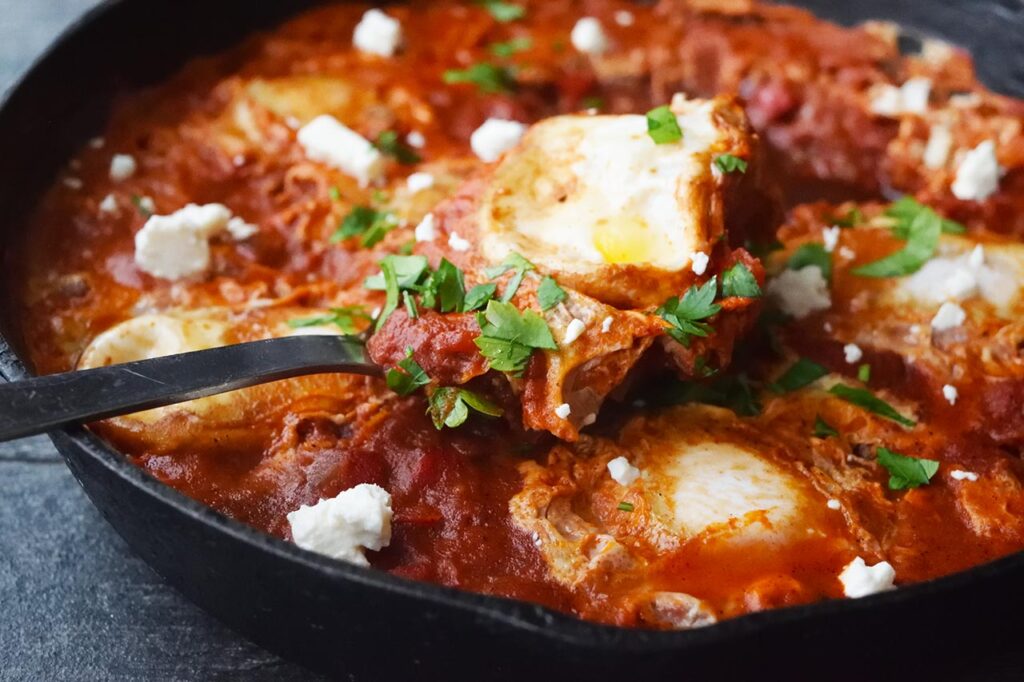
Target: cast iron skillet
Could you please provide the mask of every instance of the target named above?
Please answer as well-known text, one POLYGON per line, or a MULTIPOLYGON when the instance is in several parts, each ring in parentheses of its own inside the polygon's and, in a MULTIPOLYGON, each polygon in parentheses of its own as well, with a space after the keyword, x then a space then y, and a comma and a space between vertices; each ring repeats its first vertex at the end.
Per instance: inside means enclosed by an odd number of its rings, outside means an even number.
MULTIPOLYGON (((228 519, 153 479, 87 430, 74 428, 50 434, 71 470, 105 518, 158 573, 189 598, 259 644, 320 671, 353 679, 554 679, 639 679, 640 674, 674 678, 793 677, 885 677, 903 666, 917 673, 971 652, 1017 625, 1024 600, 1024 552, 950 577, 859 600, 837 601, 760 613, 690 632, 652 632, 593 625, 537 606, 410 581, 316 556, 228 519)), ((314 4, 315 0, 265 1, 108 0, 62 36, 8 95, 0 110, 0 220, 1 273, 8 270, 29 209, 71 153, 101 128, 114 92, 161 81, 189 58, 221 49, 314 4)), ((814 0, 798 3, 842 23, 882 17, 965 46, 974 53, 983 79, 994 89, 1024 97, 1024 7, 1019 0, 814 0)), ((17 319, 12 319, 9 291, 0 290, 0 373, 10 379, 30 376, 17 319)))

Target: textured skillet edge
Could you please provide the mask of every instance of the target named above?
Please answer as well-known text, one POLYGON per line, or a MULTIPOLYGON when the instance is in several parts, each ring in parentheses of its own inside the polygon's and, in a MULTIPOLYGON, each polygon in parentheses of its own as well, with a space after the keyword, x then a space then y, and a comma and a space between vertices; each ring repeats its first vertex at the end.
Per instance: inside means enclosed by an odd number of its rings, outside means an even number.
MULTIPOLYGON (((397 577, 382 571, 357 567, 316 555, 231 519, 167 486, 128 461, 124 456, 84 428, 75 427, 50 436, 67 462, 69 455, 64 442, 70 443, 140 492, 208 527, 263 551, 322 572, 329 577, 474 614, 503 625, 585 649, 615 649, 624 653, 650 653, 691 650, 741 639, 766 631, 803 623, 820 624, 839 616, 883 612, 889 607, 910 606, 928 599, 939 599, 968 591, 991 578, 1024 577, 1024 551, 958 573, 857 600, 832 600, 756 613, 727 620, 707 627, 688 631, 653 631, 595 624, 526 602, 485 595, 397 577)), ((31 84, 34 74, 58 53, 69 40, 122 4, 132 0, 107 0, 90 10, 63 31, 0 98, 0 112, 21 89, 31 84)), ((0 378, 12 380, 32 375, 0 332, 0 378)))

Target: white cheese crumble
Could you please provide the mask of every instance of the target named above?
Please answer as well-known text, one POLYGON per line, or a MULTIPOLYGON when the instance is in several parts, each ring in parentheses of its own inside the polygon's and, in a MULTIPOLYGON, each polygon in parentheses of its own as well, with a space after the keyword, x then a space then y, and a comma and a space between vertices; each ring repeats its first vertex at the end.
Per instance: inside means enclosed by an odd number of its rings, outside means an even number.
POLYGON ((958 304, 951 302, 945 302, 940 307, 931 322, 931 327, 933 331, 943 331, 961 326, 966 319, 966 312, 958 304))
POLYGON ((955 179, 951 186, 951 190, 955 197, 964 201, 983 201, 997 191, 1002 171, 996 156, 994 141, 986 140, 965 154, 958 167, 955 179))
POLYGON ((980 295, 995 306, 1004 307, 1010 303, 1018 289, 1014 276, 998 267, 986 265, 986 255, 983 245, 977 244, 972 251, 954 257, 944 256, 932 258, 919 270, 900 284, 914 297, 925 302, 961 301, 980 295))
POLYGON ((294 542, 301 548, 361 566, 370 566, 363 552, 367 549, 377 551, 389 545, 391 537, 391 523, 393 515, 390 494, 379 486, 372 484, 360 484, 329 499, 322 499, 313 506, 304 505, 287 515, 294 542))
POLYGON ((826 252, 832 253, 838 244, 841 231, 840 226, 834 226, 823 229, 822 234, 823 244, 826 252))
POLYGON ((709 262, 709 255, 703 252, 698 251, 693 253, 691 257, 691 271, 698 276, 704 274, 709 262))
POLYGON ((950 127, 944 124, 936 124, 931 127, 929 137, 923 153, 923 162, 928 169, 939 169, 945 166, 952 150, 954 141, 950 127))
POLYGON ((427 213, 413 231, 416 242, 432 241, 436 238, 435 219, 433 213, 427 213))
POLYGON ((879 115, 889 117, 897 117, 902 114, 923 114, 927 112, 929 99, 932 83, 930 79, 924 78, 911 78, 899 87, 887 84, 874 88, 870 106, 872 112, 879 115))
POLYGON ((489 118, 471 134, 470 143, 473 152, 482 160, 489 163, 495 161, 505 152, 517 145, 527 129, 526 125, 516 121, 493 118, 489 118))
POLYGON ((610 460, 607 464, 607 469, 612 479, 622 486, 628 486, 635 482, 640 476, 641 472, 638 468, 633 466, 625 457, 620 456, 610 460))
POLYGON ((839 256, 846 260, 853 260, 856 256, 856 252, 852 249, 845 246, 841 246, 838 251, 839 256))
POLYGON ((108 214, 116 213, 118 210, 118 204, 116 198, 113 194, 107 194, 98 206, 100 212, 108 214))
POLYGON ((609 48, 609 41, 599 20, 592 17, 585 17, 578 20, 572 30, 570 36, 572 44, 576 50, 585 54, 598 55, 605 53, 609 48))
POLYGON ((893 589, 895 574, 893 567, 888 562, 883 561, 873 566, 867 566, 863 558, 858 556, 846 566, 840 574, 839 579, 843 586, 845 596, 852 598, 858 598, 893 589))
POLYGON ((564 420, 568 418, 571 413, 571 406, 567 403, 563 403, 555 408, 554 412, 557 417, 564 420))
POLYGON ((597 417, 596 413, 591 413, 586 415, 582 421, 582 426, 588 426, 594 424, 596 421, 597 417))
POLYGON ((610 316, 608 316, 603 319, 601 327, 601 333, 608 333, 611 329, 613 322, 613 318, 610 316))
POLYGON ((828 283, 819 267, 815 265, 809 265, 797 270, 787 269, 771 280, 767 286, 767 292, 778 304, 782 312, 800 319, 814 312, 829 309, 831 302, 828 283))
POLYGON ((407 187, 410 192, 416 193, 433 187, 435 180, 432 174, 425 172, 416 172, 409 175, 406 181, 407 187))
POLYGON ((973 482, 977 481, 979 477, 977 473, 961 470, 952 470, 950 473, 950 477, 957 481, 961 481, 965 480, 973 482))
POLYGON ((210 253, 209 240, 219 232, 228 231, 237 239, 247 238, 255 232, 255 226, 249 225, 239 218, 233 218, 229 209, 225 205, 213 203, 204 205, 189 204, 170 215, 153 215, 146 222, 143 227, 135 236, 135 261, 140 270, 156 277, 174 280, 200 274, 208 268, 210 263, 210 253))
POLYGON ((615 22, 620 26, 627 27, 634 24, 635 18, 631 12, 627 10, 620 10, 615 12, 614 17, 615 22))
POLYGON ((353 44, 360 51, 384 57, 390 57, 394 55, 402 40, 402 31, 400 22, 377 9, 371 9, 364 13, 353 34, 353 44))
POLYGON ((841 503, 836 499, 829 499, 826 503, 827 508, 831 510, 837 510, 841 509, 841 503))
POLYGON ((843 349, 846 363, 851 364, 857 363, 863 356, 863 352, 861 348, 855 344, 851 343, 845 345, 843 349))
POLYGON ((370 142, 329 115, 320 115, 298 130, 297 138, 308 158, 331 166, 354 178, 364 187, 381 176, 384 170, 384 157, 370 142))
POLYGON ((115 154, 111 160, 109 171, 109 176, 112 181, 119 182, 129 179, 137 172, 137 163, 134 157, 128 154, 115 154))
POLYGON ((470 249, 471 245, 469 241, 459 236, 457 232, 452 232, 449 237, 448 242, 449 247, 456 251, 464 252, 470 249))
POLYGON ((89 147, 93 149, 98 149, 102 148, 105 144, 105 139, 102 137, 95 137, 90 139, 88 143, 89 147))
POLYGON ((154 213, 156 210, 155 202, 151 197, 147 196, 143 196, 138 198, 138 207, 143 211, 150 214, 154 213))
POLYGON ((570 345, 582 335, 586 328, 586 326, 584 322, 574 317, 569 323, 566 328, 563 340, 562 345, 570 345))
POLYGON ((958 397, 958 391, 956 387, 949 384, 947 384, 942 387, 942 393, 944 397, 950 405, 955 405, 958 397))
POLYGON ((71 176, 64 178, 63 183, 68 188, 73 190, 77 190, 81 189, 84 185, 83 181, 79 178, 71 176))
POLYGON ((411 131, 406 137, 406 141, 411 147, 418 148, 422 148, 426 145, 426 140, 423 134, 417 131, 411 131))

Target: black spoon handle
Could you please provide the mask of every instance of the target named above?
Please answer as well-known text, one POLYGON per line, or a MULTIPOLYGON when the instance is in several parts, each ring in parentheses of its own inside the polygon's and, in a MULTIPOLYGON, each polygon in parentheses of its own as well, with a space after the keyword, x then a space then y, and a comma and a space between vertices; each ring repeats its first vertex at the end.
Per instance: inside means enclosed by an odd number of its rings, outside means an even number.
POLYGON ((301 375, 331 372, 379 375, 382 370, 367 359, 363 343, 353 337, 309 335, 270 339, 85 370, 45 376, 0 385, 0 442, 47 431, 69 423, 86 422, 162 406, 301 375))

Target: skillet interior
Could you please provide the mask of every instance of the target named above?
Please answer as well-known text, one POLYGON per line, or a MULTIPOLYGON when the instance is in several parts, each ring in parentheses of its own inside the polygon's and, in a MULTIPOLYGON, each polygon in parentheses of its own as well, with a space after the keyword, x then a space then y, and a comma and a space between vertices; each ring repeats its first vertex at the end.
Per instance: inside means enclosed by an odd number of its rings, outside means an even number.
MULTIPOLYGON (((619 630, 578 621, 533 606, 411 582, 314 557, 224 518, 151 479, 82 429, 53 436, 76 476, 102 512, 139 553, 186 595, 265 646, 330 672, 361 673, 370 679, 438 673, 448 679, 488 672, 503 678, 532 673, 547 677, 562 669, 601 677, 646 672, 718 670, 746 664, 753 670, 785 662, 790 674, 795 656, 805 665, 837 660, 837 651, 871 652, 858 660, 869 665, 900 650, 934 649, 943 638, 963 644, 967 635, 953 626, 983 602, 1009 615, 1022 599, 1012 587, 1024 572, 1024 557, 1015 556, 959 575, 861 601, 827 603, 749 616, 699 631, 670 633, 619 630), (900 638, 880 636, 880 623, 886 631, 904 630, 900 638)), ((190 56, 213 50, 314 3, 308 2, 254 6, 232 0, 214 4, 122 1, 106 3, 63 39, 12 93, 0 114, 0 137, 5 153, 0 161, 6 181, 0 191, 5 260, 16 244, 20 220, 72 149, 98 129, 114 91, 160 80, 190 56)), ((1024 13, 1012 3, 862 2, 837 6, 820 0, 803 4, 826 17, 844 20, 873 17, 893 19, 972 48, 983 80, 998 90, 1024 96, 1024 69, 1021 65, 1024 13)), ((0 372, 12 378, 27 373, 17 356, 21 343, 16 321, 3 317, 0 328, 10 348, 0 338, 0 372)), ((979 639, 992 634, 980 622, 969 635, 979 639)), ((990 626, 999 620, 986 614, 990 626)))

